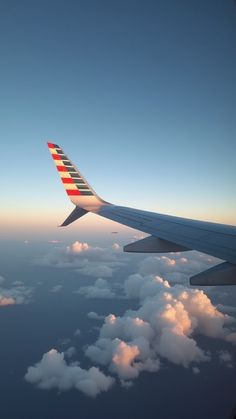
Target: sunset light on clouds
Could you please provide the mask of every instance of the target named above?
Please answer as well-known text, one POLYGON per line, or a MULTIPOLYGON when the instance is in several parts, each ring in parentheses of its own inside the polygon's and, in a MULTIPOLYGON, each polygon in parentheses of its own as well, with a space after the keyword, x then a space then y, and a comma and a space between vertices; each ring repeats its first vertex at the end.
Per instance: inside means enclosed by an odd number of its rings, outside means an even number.
MULTIPOLYGON (((102 0, 37 2, 12 0, 2 3, 0 17, 1 85, 1 185, 0 250, 1 414, 4 419, 129 419, 203 419, 231 417, 236 406, 235 378, 236 368, 236 286, 190 286, 189 278, 223 262, 216 253, 205 254, 185 245, 168 253, 124 253, 123 247, 154 234, 143 228, 145 223, 160 232, 164 219, 155 226, 135 209, 236 226, 235 104, 236 90, 236 9, 233 1, 102 0), (71 197, 92 197, 91 203, 97 202, 96 194, 109 203, 122 207, 132 207, 141 220, 137 230, 90 212, 82 206, 83 216, 67 226, 60 227, 75 208, 71 197)), ((170 233, 178 235, 183 226, 173 225, 170 233)), ((199 235, 205 245, 209 237, 200 230, 199 235)), ((127 213, 122 216, 132 226, 132 215, 127 213)))

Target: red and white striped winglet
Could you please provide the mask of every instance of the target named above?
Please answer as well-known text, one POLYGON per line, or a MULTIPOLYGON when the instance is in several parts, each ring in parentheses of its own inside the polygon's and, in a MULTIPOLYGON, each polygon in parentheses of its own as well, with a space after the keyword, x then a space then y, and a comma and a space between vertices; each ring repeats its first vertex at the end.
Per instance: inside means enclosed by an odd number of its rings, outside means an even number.
MULTIPOLYGON (((48 147, 51 154, 57 169, 62 182, 65 188, 67 193, 69 196, 73 195, 73 196, 81 194, 69 172, 69 167, 65 165, 62 157, 64 154, 63 150, 56 144, 48 142, 48 147)), ((71 166, 74 170, 74 167, 71 162, 71 166)), ((67 158, 66 161, 70 161, 67 158)))
POLYGON ((100 205, 105 202, 101 200, 92 189, 82 175, 65 154, 61 147, 54 143, 48 141, 48 147, 53 160, 66 192, 70 199, 76 206, 80 206, 82 208, 100 205))

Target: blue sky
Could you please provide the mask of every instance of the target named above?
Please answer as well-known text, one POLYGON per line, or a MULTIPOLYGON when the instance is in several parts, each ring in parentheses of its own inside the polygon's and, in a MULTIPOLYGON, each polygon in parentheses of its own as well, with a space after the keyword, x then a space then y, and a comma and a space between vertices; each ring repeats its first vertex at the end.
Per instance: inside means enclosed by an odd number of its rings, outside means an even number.
POLYGON ((3 230, 21 237, 23 231, 58 225, 71 209, 47 151, 46 140, 50 139, 61 145, 98 193, 107 200, 119 204, 189 217, 235 224, 235 182, 236 178, 235 161, 236 143, 235 139, 236 119, 235 109, 236 85, 235 81, 236 67, 236 11, 233 1, 126 1, 100 1, 39 2, 21 1, 4 2, 1 7, 0 28, 1 74, 0 82, 1 96, 1 120, 0 124, 2 157, 3 230))
POLYGON ((153 417, 222 418, 230 414, 235 404, 235 287, 210 287, 200 290, 189 286, 189 277, 218 263, 215 258, 196 252, 161 255, 122 253, 122 245, 142 237, 140 233, 90 214, 65 229, 58 228, 73 208, 62 186, 46 144, 48 140, 60 145, 101 197, 117 204, 193 218, 236 224, 235 170, 236 92, 236 9, 233 0, 137 0, 29 1, 3 0, 0 11, 0 132, 1 136, 0 299, 1 361, 2 415, 8 418, 66 418, 76 419, 85 413, 87 418, 153 417), (96 380, 85 381, 93 368, 99 368, 103 374, 98 381, 97 398, 87 397, 96 380), (104 337, 107 346, 100 350, 99 339, 104 337), (103 386, 112 375, 113 386, 103 386))

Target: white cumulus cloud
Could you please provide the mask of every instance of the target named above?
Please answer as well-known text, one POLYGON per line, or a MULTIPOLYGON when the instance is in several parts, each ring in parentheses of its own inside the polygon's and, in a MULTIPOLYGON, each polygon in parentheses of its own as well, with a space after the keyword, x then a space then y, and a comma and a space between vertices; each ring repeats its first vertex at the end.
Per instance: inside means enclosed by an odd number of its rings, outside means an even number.
POLYGON ((88 250, 92 248, 86 243, 82 243, 82 242, 77 241, 75 242, 66 248, 67 253, 77 254, 79 253, 88 251, 88 250))
POLYGON ((102 365, 107 365, 111 372, 115 373, 123 380, 131 380, 137 377, 141 371, 157 372, 160 367, 160 358, 165 359, 173 363, 187 367, 191 364, 210 361, 211 356, 198 346, 196 337, 199 333, 207 337, 234 341, 234 332, 230 332, 230 327, 234 322, 233 318, 220 312, 211 302, 205 293, 201 290, 188 288, 181 285, 171 286, 167 281, 160 277, 150 275, 143 277, 139 274, 131 275, 125 282, 124 289, 127 298, 135 298, 140 300, 140 307, 136 310, 127 310, 122 317, 111 314, 107 316, 100 330, 98 340, 86 349, 86 354, 92 361, 102 365))
POLYGON ((40 361, 33 366, 29 367, 27 372, 25 375, 25 380, 36 385, 42 389, 50 389, 55 388, 64 391, 72 389, 76 389, 89 396, 94 397, 101 393, 110 389, 114 382, 113 378, 102 373, 99 368, 93 367, 86 370, 81 368, 78 364, 74 363, 69 364, 65 361, 63 353, 59 353, 56 349, 51 349, 49 352, 45 353, 40 361))

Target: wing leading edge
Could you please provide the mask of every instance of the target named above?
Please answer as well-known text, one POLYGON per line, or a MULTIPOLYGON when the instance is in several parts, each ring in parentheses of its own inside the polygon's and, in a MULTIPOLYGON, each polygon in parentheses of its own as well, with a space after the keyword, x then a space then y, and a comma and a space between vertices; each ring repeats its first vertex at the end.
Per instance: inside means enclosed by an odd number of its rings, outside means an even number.
POLYGON ((59 146, 52 143, 47 143, 64 186, 69 197, 76 206, 70 216, 63 222, 62 227, 68 225, 88 212, 92 212, 109 219, 149 234, 150 236, 144 239, 128 245, 124 247, 124 251, 132 252, 160 253, 193 250, 197 250, 226 261, 226 263, 222 263, 191 278, 189 282, 193 285, 229 285, 236 284, 236 227, 233 226, 194 220, 178 217, 166 215, 130 208, 113 205, 101 199, 94 191, 78 170, 67 157, 59 146))

